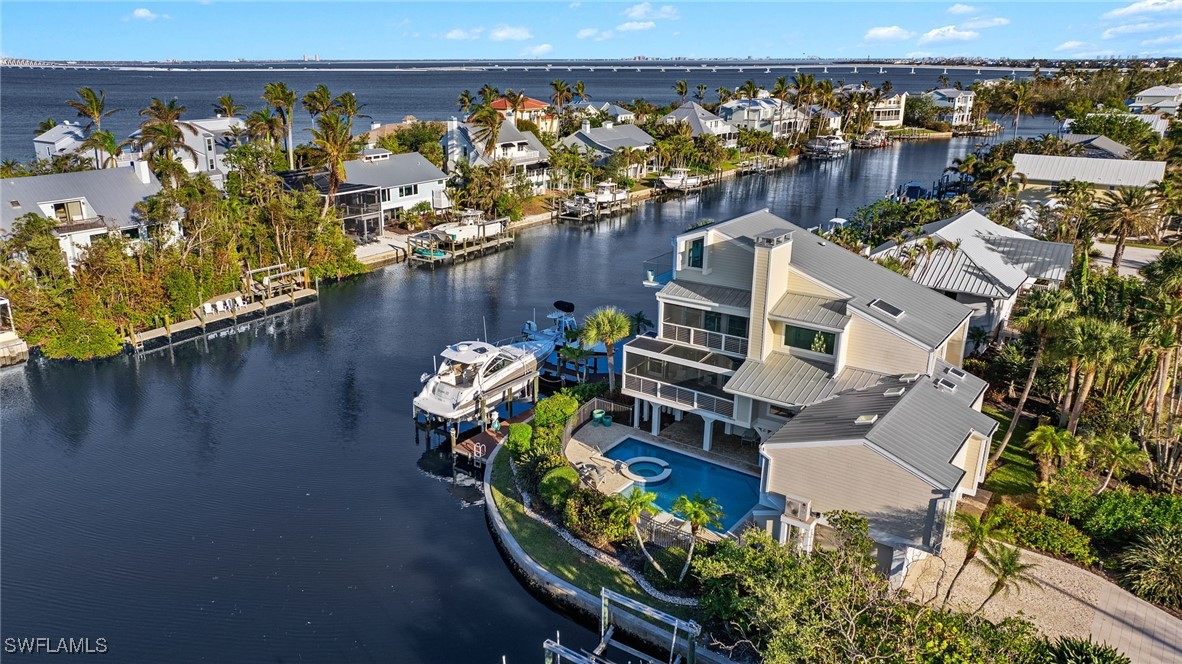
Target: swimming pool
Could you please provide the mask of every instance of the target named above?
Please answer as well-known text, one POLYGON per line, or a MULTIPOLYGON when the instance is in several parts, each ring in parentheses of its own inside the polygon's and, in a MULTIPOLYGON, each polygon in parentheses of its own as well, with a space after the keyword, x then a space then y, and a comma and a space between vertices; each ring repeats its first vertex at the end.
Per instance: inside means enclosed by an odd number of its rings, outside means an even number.
MULTIPOLYGON (((759 497, 759 478, 633 438, 627 438, 605 452, 605 456, 613 460, 624 461, 639 457, 650 457, 666 461, 671 472, 666 480, 644 486, 645 490, 657 493, 656 506, 667 512, 672 512, 672 505, 681 494, 692 496, 698 491, 704 497, 716 499, 723 510, 722 527, 716 530, 725 532, 733 527, 757 504, 759 497)), ((640 471, 640 475, 648 475, 648 468, 635 468, 640 471)))

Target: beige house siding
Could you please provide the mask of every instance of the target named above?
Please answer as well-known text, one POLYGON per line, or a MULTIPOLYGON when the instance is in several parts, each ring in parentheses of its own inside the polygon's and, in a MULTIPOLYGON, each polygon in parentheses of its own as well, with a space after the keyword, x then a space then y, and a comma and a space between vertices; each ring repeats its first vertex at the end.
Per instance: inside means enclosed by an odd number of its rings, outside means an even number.
MULTIPOLYGON (((762 305, 766 301, 767 285, 763 279, 753 278, 751 285, 752 315, 749 327, 748 357, 755 359, 762 359, 764 338, 772 333, 767 322, 765 312, 761 313, 762 305)), ((767 252, 758 252, 754 257, 753 274, 765 274, 767 268, 768 256, 767 252)))
POLYGON ((934 501, 942 497, 933 487, 877 452, 860 443, 844 445, 765 447, 764 454, 771 460, 765 492, 782 496, 791 496, 812 500, 812 511, 823 512, 840 509, 858 512, 869 520, 871 528, 919 543, 924 541, 929 515, 934 508, 934 501))
POLYGON ((827 288, 804 276, 795 270, 790 270, 788 280, 788 291, 813 296, 829 298, 839 298, 843 296, 836 291, 827 288))
POLYGON ((972 435, 965 444, 962 450, 963 457, 959 455, 955 461, 958 466, 965 470, 965 474, 958 487, 962 492, 971 494, 975 493, 979 479, 977 475, 984 439, 977 435, 972 435))
POLYGON ((953 334, 945 344, 943 360, 957 367, 960 367, 966 352, 967 332, 969 322, 967 319, 953 334))
POLYGON ((736 288, 748 289, 751 285, 751 278, 753 266, 753 255, 750 250, 727 241, 713 243, 706 248, 706 258, 709 274, 704 276, 704 281, 712 284, 736 288))
POLYGON ((858 316, 853 316, 847 329, 847 342, 844 360, 844 365, 890 374, 917 373, 927 373, 929 352, 915 344, 898 336, 883 328, 858 316))

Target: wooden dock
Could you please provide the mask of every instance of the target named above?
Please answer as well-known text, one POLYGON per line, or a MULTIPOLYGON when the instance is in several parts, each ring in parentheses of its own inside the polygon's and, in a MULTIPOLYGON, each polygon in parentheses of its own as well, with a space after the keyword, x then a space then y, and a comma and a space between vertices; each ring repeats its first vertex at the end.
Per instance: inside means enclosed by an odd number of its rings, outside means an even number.
POLYGON ((565 201, 560 202, 554 210, 554 221, 559 223, 564 222, 597 222, 604 218, 632 211, 639 205, 639 201, 630 195, 623 199, 607 203, 591 203, 584 205, 567 206, 565 201))
POLYGON ((412 237, 408 239, 407 263, 409 267, 427 266, 433 269, 441 265, 454 264, 461 261, 465 261, 505 249, 511 248, 515 243, 515 237, 512 231, 506 230, 494 235, 482 236, 456 243, 451 242, 444 236, 429 234, 424 237, 412 237))

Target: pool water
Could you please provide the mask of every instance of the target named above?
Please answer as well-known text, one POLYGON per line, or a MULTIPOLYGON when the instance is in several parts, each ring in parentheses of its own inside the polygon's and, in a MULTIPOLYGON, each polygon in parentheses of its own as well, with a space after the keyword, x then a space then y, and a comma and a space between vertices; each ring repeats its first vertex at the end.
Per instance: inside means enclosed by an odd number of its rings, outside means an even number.
POLYGON ((642 461, 629 464, 629 468, 633 473, 642 477, 649 478, 656 477, 665 469, 655 463, 642 461))
MULTIPOLYGON (((627 438, 608 450, 604 455, 614 460, 625 461, 637 457, 654 457, 668 462, 671 472, 669 479, 658 484, 644 486, 645 490, 658 494, 655 505, 666 512, 672 512, 672 506, 679 496, 684 494, 692 497, 695 492, 700 492, 703 497, 716 499, 723 510, 722 527, 713 529, 722 532, 730 530, 757 504, 759 497, 759 478, 633 438, 627 438)), ((644 471, 645 462, 630 465, 631 470, 640 475, 648 474, 644 471)))

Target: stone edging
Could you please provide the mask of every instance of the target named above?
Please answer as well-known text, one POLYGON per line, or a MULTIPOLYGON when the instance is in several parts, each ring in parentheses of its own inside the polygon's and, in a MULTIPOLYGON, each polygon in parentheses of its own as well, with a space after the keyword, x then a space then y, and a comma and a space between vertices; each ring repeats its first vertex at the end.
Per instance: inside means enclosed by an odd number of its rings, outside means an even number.
MULTIPOLYGON (((492 533, 508 557, 530 581, 556 601, 581 610, 592 616, 598 616, 601 609, 600 598, 554 575, 531 558, 509 532, 493 496, 491 478, 493 463, 503 447, 497 446, 486 462, 484 477, 484 493, 487 519, 492 533)), ((636 616, 622 612, 615 612, 612 617, 619 628, 658 647, 668 647, 671 633, 636 616)), ((700 646, 697 650, 698 661, 714 664, 734 664, 733 660, 719 653, 700 646)))

